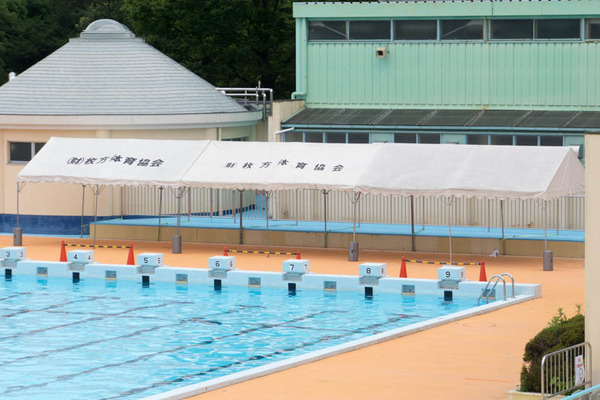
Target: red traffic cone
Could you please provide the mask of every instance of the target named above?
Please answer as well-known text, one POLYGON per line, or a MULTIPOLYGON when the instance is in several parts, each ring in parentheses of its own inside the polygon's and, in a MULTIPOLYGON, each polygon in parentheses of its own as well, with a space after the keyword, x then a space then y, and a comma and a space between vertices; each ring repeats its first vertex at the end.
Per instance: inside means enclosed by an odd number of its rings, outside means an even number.
POLYGON ((404 257, 403 255, 401 263, 401 268, 399 277, 402 278, 407 278, 407 274, 406 263, 405 255, 404 257))
POLYGON ((60 257, 59 261, 62 262, 67 262, 66 248, 64 240, 62 241, 61 242, 61 246, 60 257))
POLYGON ((296 259, 300 260, 302 259, 301 257, 301 253, 299 249, 298 248, 296 255, 296 259))
POLYGON ((135 265, 134 248, 132 243, 130 243, 129 250, 129 252, 126 265, 135 265))
POLYGON ((226 256, 228 256, 228 249, 225 245, 223 255, 226 256))
POLYGON ((485 267, 485 262, 482 260, 480 264, 480 272, 479 281, 482 282, 487 282, 487 279, 485 267))

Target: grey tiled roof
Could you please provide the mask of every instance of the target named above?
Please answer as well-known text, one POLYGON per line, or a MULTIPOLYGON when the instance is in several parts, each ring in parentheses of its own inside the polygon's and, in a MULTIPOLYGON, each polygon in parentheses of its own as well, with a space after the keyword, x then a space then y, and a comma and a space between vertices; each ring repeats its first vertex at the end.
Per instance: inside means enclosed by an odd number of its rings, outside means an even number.
POLYGON ((153 115, 235 113, 248 112, 233 100, 217 91, 212 85, 135 36, 124 26, 112 20, 99 20, 90 25, 82 34, 16 77, 0 87, 0 114, 7 115, 153 115))

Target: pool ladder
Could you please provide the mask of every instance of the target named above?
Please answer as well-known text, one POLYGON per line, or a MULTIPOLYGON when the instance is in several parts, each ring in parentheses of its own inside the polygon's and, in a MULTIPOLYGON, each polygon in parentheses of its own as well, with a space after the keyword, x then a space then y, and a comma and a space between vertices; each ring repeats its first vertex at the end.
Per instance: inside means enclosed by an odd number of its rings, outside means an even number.
POLYGON ((480 305, 481 299, 485 297, 486 301, 486 305, 489 301, 490 294, 494 291, 498 283, 502 281, 503 285, 504 299, 505 301, 507 299, 506 292, 506 281, 503 277, 509 277, 512 283, 512 298, 515 298, 514 278, 508 273, 503 273, 501 274, 492 276, 487 283, 481 294, 478 299, 478 306, 480 305), (493 283, 493 285, 490 289, 490 287, 493 283))

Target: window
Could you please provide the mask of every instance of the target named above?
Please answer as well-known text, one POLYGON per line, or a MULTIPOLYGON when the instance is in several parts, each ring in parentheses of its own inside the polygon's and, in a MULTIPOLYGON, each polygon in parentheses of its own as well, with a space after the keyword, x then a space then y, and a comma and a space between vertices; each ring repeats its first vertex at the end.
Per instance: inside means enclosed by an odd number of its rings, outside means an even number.
POLYGON ((369 139, 369 134, 367 133, 349 133, 348 136, 348 143, 358 143, 367 144, 370 142, 369 139))
POLYGON ((391 36, 391 28, 390 30, 391 22, 388 20, 384 21, 349 21, 349 36, 350 40, 390 40, 391 36))
POLYGON ((293 131, 289 131, 284 133, 285 137, 285 142, 303 142, 303 132, 293 131))
POLYGON ((326 143, 346 143, 346 135, 345 133, 333 132, 328 132, 330 133, 326 133, 326 143))
POLYGON ((543 135, 545 136, 540 136, 540 145, 543 146, 562 146, 563 144, 563 140, 562 136, 547 136, 543 135))
POLYGON ((440 134, 419 134, 419 143, 432 144, 440 144, 440 134))
POLYGON ((305 142, 323 143, 323 134, 320 132, 306 132, 305 135, 305 142))
POLYGON ((400 21, 394 21, 394 40, 437 40, 437 20, 404 20, 400 21))
POLYGON ((441 20, 441 40, 483 40, 483 19, 473 19, 471 20, 441 20))
POLYGON ((518 19, 516 20, 490 20, 490 39, 502 39, 506 40, 527 39, 533 39, 533 20, 529 19, 518 19))
POLYGON ((580 30, 581 20, 580 19, 541 19, 536 21, 536 39, 578 39, 582 36, 580 30))
POLYGON ((37 152, 39 152, 44 145, 44 143, 34 142, 9 142, 10 151, 9 162, 26 162, 30 161, 37 152))
POLYGON ((416 143, 416 134, 412 133, 394 133, 394 143, 416 143))
POLYGON ((466 143, 468 144, 483 145, 488 145, 488 135, 487 135, 468 134, 467 136, 466 134, 466 143))
POLYGON ((586 38, 589 39, 600 39, 600 18, 596 18, 594 19, 588 19, 586 25, 586 38))
POLYGON ((347 40, 346 21, 309 21, 308 26, 308 40, 347 40))
POLYGON ((513 136, 511 135, 491 135, 490 141, 492 145, 513 145, 513 136))
POLYGON ((533 135, 520 135, 516 136, 516 145, 521 146, 537 146, 538 144, 538 137, 533 135))

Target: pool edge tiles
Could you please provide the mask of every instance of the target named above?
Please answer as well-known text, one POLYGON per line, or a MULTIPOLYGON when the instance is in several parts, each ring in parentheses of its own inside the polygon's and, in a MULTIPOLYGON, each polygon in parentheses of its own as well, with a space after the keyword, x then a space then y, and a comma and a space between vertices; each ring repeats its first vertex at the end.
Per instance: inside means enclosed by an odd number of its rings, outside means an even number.
POLYGON ((143 398, 142 400, 178 400, 201 394, 275 373, 306 364, 398 338, 446 324, 490 312, 513 305, 536 299, 541 296, 541 292, 530 295, 519 295, 511 299, 497 301, 477 307, 438 317, 404 327, 398 328, 316 351, 284 360, 270 363, 259 367, 194 384, 143 398))

